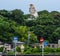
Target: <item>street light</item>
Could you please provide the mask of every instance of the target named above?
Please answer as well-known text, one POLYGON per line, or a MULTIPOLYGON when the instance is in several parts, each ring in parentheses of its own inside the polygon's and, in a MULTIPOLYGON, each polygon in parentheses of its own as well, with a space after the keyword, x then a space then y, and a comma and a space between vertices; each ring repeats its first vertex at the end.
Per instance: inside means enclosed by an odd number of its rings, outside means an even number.
POLYGON ((15 35, 13 40, 15 48, 14 47, 15 52, 15 56, 16 56, 16 44, 18 40, 18 37, 16 36, 15 35))

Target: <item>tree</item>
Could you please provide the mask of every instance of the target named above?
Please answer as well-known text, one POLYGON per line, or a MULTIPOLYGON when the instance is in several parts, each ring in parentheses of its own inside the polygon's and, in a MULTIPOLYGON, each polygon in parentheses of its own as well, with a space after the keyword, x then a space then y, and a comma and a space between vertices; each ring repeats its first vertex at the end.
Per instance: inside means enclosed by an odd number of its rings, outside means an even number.
POLYGON ((16 21, 18 23, 22 24, 23 26, 24 22, 24 18, 23 14, 24 14, 21 10, 17 9, 13 10, 11 12, 11 17, 13 17, 12 20, 16 21))
MULTIPOLYGON (((34 33, 38 36, 38 40, 42 35, 45 39, 49 40, 49 42, 53 42, 53 38, 54 40, 54 43, 57 43, 55 41, 57 41, 57 39, 55 40, 55 37, 52 36, 54 36, 53 33, 54 32, 56 28, 60 27, 60 20, 59 16, 60 14, 58 12, 54 12, 50 13, 47 11, 39 11, 41 12, 37 12, 39 13, 39 17, 35 20, 35 25, 32 25, 31 23, 31 30, 35 32, 34 33), (54 15, 55 13, 55 17, 54 15)), ((29 24, 30 24, 30 23, 29 22, 29 24)))
POLYGON ((5 17, 9 17, 10 15, 9 11, 8 11, 4 9, 2 10, 0 10, 0 15, 4 16, 5 17))
POLYGON ((52 42, 58 43, 58 39, 60 39, 60 27, 59 27, 55 29, 53 33, 53 37, 55 37, 51 39, 55 41, 52 42))
MULTIPOLYGON (((16 31, 17 32, 20 34, 19 39, 19 41, 22 41, 27 43, 28 39, 28 32, 30 31, 29 28, 30 27, 24 26, 19 26, 16 31)), ((37 40, 37 36, 32 32, 30 32, 31 36, 30 34, 30 43, 35 42, 39 41, 37 40)))
POLYGON ((14 34, 15 30, 13 29, 15 29, 17 25, 16 26, 16 22, 10 20, 6 20, 8 19, 2 16, 0 16, 0 41, 4 42, 8 42, 8 43, 12 41, 14 34))

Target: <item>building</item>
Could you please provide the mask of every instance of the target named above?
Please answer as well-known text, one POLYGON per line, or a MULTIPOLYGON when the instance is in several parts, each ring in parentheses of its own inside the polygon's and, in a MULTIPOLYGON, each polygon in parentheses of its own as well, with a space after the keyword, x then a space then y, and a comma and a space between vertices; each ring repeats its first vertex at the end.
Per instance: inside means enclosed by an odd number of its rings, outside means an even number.
POLYGON ((47 47, 53 48, 57 48, 58 46, 58 44, 51 43, 47 45, 49 46, 47 47))

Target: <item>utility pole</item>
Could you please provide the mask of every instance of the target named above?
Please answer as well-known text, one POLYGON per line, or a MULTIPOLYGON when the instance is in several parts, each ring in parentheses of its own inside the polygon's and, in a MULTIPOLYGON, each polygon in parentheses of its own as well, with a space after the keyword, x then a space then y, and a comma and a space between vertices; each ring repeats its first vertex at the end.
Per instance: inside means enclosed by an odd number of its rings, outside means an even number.
POLYGON ((29 31, 28 34, 28 46, 30 42, 30 35, 31 35, 29 31))
POLYGON ((44 56, 44 38, 42 37, 40 37, 40 42, 42 45, 42 56, 44 56))
POLYGON ((42 44, 42 56, 44 56, 44 41, 42 44))
POLYGON ((15 35, 13 40, 14 44, 14 50, 15 54, 14 55, 16 56, 16 44, 18 40, 18 37, 16 36, 15 35))
POLYGON ((16 56, 16 41, 15 43, 15 56, 16 56))

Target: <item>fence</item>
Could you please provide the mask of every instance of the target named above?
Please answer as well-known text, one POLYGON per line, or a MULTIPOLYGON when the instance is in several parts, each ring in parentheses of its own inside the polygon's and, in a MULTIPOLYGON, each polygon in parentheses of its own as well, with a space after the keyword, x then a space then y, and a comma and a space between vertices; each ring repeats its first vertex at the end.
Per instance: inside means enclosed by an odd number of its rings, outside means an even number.
MULTIPOLYGON (((28 54, 26 55, 23 54, 19 55, 15 55, 18 56, 43 56, 39 54, 36 55, 35 53, 35 55, 33 54, 28 54)), ((46 56, 60 56, 60 55, 56 54, 55 55, 51 54, 47 55, 43 55, 46 56)), ((16 56, 14 55, 1 55, 4 56, 16 56)))

